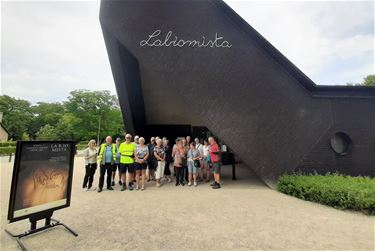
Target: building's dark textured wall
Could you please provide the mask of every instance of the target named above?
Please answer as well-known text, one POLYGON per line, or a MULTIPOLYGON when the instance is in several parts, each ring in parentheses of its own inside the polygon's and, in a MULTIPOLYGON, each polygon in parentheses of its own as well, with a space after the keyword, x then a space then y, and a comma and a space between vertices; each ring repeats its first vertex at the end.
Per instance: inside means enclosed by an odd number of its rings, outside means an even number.
POLYGON ((100 19, 125 122, 128 131, 149 135, 148 125, 192 125, 205 126, 222 140, 251 168, 271 187, 281 173, 298 169, 328 171, 338 170, 344 173, 375 175, 375 132, 374 89, 319 88, 250 27, 245 24, 232 10, 220 1, 174 1, 168 0, 140 1, 127 1, 102 1, 100 15, 100 19), (214 38, 216 32, 232 44, 232 48, 150 47, 140 47, 140 41, 147 39, 149 34, 158 29, 162 30, 162 39, 170 29, 179 38, 187 39, 214 38), (349 155, 340 157, 336 156, 329 147, 329 140, 337 130, 342 130, 352 137, 354 147, 349 155))

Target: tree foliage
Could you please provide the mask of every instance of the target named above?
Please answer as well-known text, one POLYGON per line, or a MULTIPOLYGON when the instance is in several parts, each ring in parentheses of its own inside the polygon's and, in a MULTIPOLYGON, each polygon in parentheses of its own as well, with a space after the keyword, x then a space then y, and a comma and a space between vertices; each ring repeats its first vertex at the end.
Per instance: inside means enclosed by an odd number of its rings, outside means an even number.
POLYGON ((367 86, 372 87, 370 86, 375 86, 375 75, 370 75, 366 76, 363 80, 362 83, 356 83, 350 82, 346 83, 346 85, 351 86, 367 86))
POLYGON ((48 124, 47 124, 43 126, 42 126, 37 133, 36 138, 38 140, 57 140, 58 138, 56 131, 56 129, 52 126, 48 124))
POLYGON ((73 90, 70 94, 66 101, 61 103, 53 103, 39 102, 33 106, 29 101, 13 98, 6 95, 0 96, 0 109, 4 114, 3 119, 3 123, 10 133, 10 138, 17 140, 28 138, 32 139, 45 140, 55 139, 56 140, 69 140, 84 141, 92 138, 96 139, 98 134, 99 120, 100 122, 100 139, 108 135, 115 136, 122 134, 124 130, 122 115, 118 103, 117 97, 108 91, 73 90))
POLYGON ((38 131, 41 128, 45 125, 49 124, 50 125, 56 125, 59 121, 65 112, 65 108, 63 104, 59 103, 52 103, 38 102, 36 105, 31 107, 31 111, 34 115, 34 117, 30 124, 29 128, 29 132, 31 136, 35 137, 38 131))
POLYGON ((365 79, 364 77, 363 85, 366 86, 375 86, 375 75, 368 75, 365 79))
POLYGON ((64 103, 68 113, 76 116, 81 121, 75 121, 77 124, 76 128, 80 128, 80 129, 75 136, 82 140, 90 138, 96 138, 97 136, 99 124, 100 122, 100 139, 108 135, 119 135, 123 130, 123 125, 121 112, 119 108, 117 97, 113 95, 111 95, 109 91, 99 91, 75 90, 70 93, 68 100, 64 103))
POLYGON ((33 115, 31 109, 31 103, 28 101, 11 97, 7 95, 2 95, 0 98, 0 111, 3 112, 3 120, 2 122, 9 132, 10 133, 9 138, 15 140, 22 139, 24 132, 28 132, 29 126, 33 119, 33 115))

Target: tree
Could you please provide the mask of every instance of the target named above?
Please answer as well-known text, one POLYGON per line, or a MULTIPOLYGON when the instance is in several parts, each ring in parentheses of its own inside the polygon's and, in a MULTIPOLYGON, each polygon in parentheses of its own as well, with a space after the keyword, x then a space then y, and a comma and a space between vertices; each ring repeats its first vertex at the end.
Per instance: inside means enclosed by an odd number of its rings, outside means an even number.
POLYGON ((26 132, 24 132, 22 136, 22 140, 29 141, 30 139, 30 135, 26 132))
POLYGON ((3 113, 3 121, 4 125, 10 133, 9 138, 16 140, 21 140, 24 132, 28 132, 31 120, 33 119, 33 115, 31 111, 31 103, 28 101, 11 97, 7 95, 2 95, 0 98, 0 109, 3 113))
POLYGON ((95 138, 96 140, 100 121, 100 139, 108 135, 116 135, 122 132, 124 128, 122 117, 119 107, 118 101, 116 95, 111 95, 109 91, 98 91, 76 90, 69 93, 68 101, 64 102, 67 112, 76 117, 81 119, 81 122, 77 126, 80 130, 77 140, 87 140, 91 138, 95 138))
POLYGON ((48 124, 47 124, 40 128, 36 135, 36 139, 39 140, 58 140, 58 136, 56 132, 56 129, 52 126, 48 124))
POLYGON ((358 83, 350 82, 346 83, 347 86, 375 86, 375 75, 370 75, 366 76, 363 80, 362 83, 358 83))
POLYGON ((66 113, 68 114, 64 114, 57 124, 56 126, 56 130, 57 138, 61 140, 72 140, 79 141, 85 138, 87 132, 85 131, 85 127, 82 127, 83 124, 82 119, 70 113, 66 113))
POLYGON ((37 132, 41 129, 40 128, 47 124, 52 125, 56 125, 59 121, 63 115, 65 111, 65 108, 63 104, 59 103, 52 103, 38 102, 37 104, 31 107, 31 110, 34 115, 29 127, 30 136, 35 137, 37 132))
POLYGON ((0 96, 0 111, 3 112, 3 123, 10 133, 9 137, 16 140, 25 139, 48 139, 71 140, 79 141, 83 140, 96 139, 100 120, 100 139, 108 135, 114 136, 122 134, 124 128, 122 116, 116 95, 111 95, 109 91, 100 91, 76 90, 71 92, 68 100, 62 103, 52 103, 40 102, 32 106, 29 101, 14 98, 6 95, 0 96))
POLYGON ((364 78, 362 85, 367 86, 375 86, 375 75, 368 75, 368 76, 364 78))

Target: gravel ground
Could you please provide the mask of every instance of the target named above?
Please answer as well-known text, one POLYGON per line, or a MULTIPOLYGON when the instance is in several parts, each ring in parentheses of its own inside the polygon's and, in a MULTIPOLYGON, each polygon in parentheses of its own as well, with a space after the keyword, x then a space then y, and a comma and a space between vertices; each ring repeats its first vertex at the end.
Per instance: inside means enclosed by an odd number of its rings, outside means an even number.
MULTIPOLYGON (((99 195, 96 191, 84 191, 81 187, 84 171, 82 157, 76 157, 75 164, 71 207, 54 212, 54 217, 74 229, 80 235, 76 238, 60 227, 24 239, 24 243, 29 250, 374 250, 375 217, 368 216, 355 212, 337 210, 326 206, 293 198, 270 189, 258 180, 245 166, 237 166, 238 181, 231 181, 231 167, 223 166, 224 174, 223 188, 219 190, 212 190, 206 182, 196 187, 175 187, 173 182, 156 189, 154 182, 147 183, 145 191, 120 191, 117 184, 114 191, 103 190, 99 195)), ((12 165, 1 158, 1 250, 20 250, 15 240, 11 239, 2 229, 6 228, 15 233, 21 233, 30 227, 26 220, 8 225, 6 221, 11 177, 12 165)), ((96 172, 94 186, 98 181, 98 171, 96 172)))

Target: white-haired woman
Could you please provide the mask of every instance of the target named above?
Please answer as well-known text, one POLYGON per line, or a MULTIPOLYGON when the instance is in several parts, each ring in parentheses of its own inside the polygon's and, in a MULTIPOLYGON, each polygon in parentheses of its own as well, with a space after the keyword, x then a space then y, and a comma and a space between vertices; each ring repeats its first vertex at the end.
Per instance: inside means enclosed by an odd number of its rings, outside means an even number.
POLYGON ((157 168, 155 172, 156 186, 159 187, 160 187, 161 184, 160 183, 161 178, 164 176, 165 160, 166 155, 165 152, 164 148, 162 145, 162 140, 159 138, 158 137, 156 141, 156 145, 154 148, 154 155, 157 161, 157 168))
POLYGON ((94 175, 97 168, 97 156, 96 141, 92 139, 88 142, 88 146, 83 152, 85 163, 85 170, 86 170, 82 187, 83 187, 83 189, 87 188, 87 190, 90 190, 94 179, 94 175))
POLYGON ((146 172, 147 164, 147 160, 149 156, 149 150, 147 145, 145 145, 145 139, 142 137, 139 138, 139 143, 136 147, 134 155, 135 156, 135 160, 136 180, 136 190, 140 189, 139 188, 139 183, 140 173, 141 175, 142 182, 141 185, 141 190, 144 190, 145 184, 146 172))

